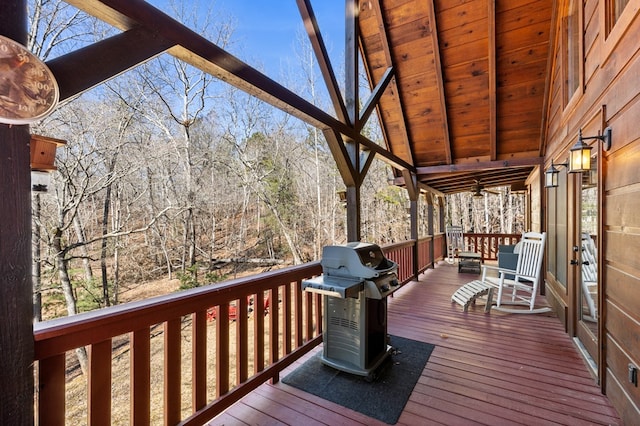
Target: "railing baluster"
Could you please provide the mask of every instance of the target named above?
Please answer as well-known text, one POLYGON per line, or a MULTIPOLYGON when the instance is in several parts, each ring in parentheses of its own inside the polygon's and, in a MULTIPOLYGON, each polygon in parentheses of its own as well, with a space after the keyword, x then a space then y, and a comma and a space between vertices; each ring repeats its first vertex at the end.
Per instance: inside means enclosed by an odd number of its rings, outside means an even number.
POLYGON ((150 424, 150 328, 147 327, 130 333, 130 345, 131 349, 130 358, 130 378, 131 382, 130 391, 130 423, 134 425, 140 424, 145 425, 150 424))
POLYGON ((294 292, 295 310, 293 319, 295 322, 295 338, 296 348, 302 346, 304 342, 303 337, 303 317, 302 302, 302 298, 301 279, 295 282, 294 292))
POLYGON ((305 319, 306 321, 306 341, 310 341, 313 337, 314 320, 313 311, 313 293, 303 292, 306 309, 305 319))
POLYGON ((319 294, 314 294, 316 310, 315 311, 315 315, 316 319, 315 320, 317 331, 317 335, 319 335, 323 334, 323 323, 322 321, 323 313, 322 296, 319 294))
POLYGON ((248 306, 247 297, 239 298, 236 320, 236 374, 237 384, 240 384, 246 381, 248 377, 248 349, 247 345, 248 341, 248 306))
POLYGON ((88 382, 88 422, 92 425, 111 425, 111 382, 112 360, 112 342, 110 338, 101 342, 95 343, 89 346, 89 362, 87 384, 88 382))
POLYGON ((38 416, 40 423, 55 426, 65 426, 65 384, 66 362, 66 354, 63 353, 40 360, 38 364, 38 416))
POLYGON ((206 390, 207 378, 207 322, 206 311, 199 311, 192 314, 192 409, 194 413, 205 406, 207 401, 207 388, 206 390))
POLYGON ((284 355, 291 353, 292 341, 292 331, 291 318, 292 308, 291 283, 289 283, 284 286, 283 290, 284 294, 283 301, 283 323, 284 355))
POLYGON ((257 292, 254 303, 254 313, 255 311, 254 323, 254 374, 261 372, 264 368, 264 363, 265 357, 264 350, 264 337, 265 307, 264 293, 262 290, 257 292))
POLYGON ((218 306, 218 313, 216 321, 216 396, 219 397, 226 394, 229 390, 229 345, 230 341, 229 334, 229 303, 223 303, 218 306))
POLYGON ((165 321, 164 331, 164 399, 165 424, 175 424, 179 422, 181 418, 181 318, 179 317, 165 321))
MULTIPOLYGON (((271 301, 269 318, 270 318, 269 336, 270 340, 269 346, 270 352, 270 364, 276 363, 279 358, 279 346, 278 342, 279 334, 279 287, 271 288, 271 294, 270 299, 271 301)), ((279 375, 276 374, 272 379, 272 383, 277 383, 279 380, 279 375)))

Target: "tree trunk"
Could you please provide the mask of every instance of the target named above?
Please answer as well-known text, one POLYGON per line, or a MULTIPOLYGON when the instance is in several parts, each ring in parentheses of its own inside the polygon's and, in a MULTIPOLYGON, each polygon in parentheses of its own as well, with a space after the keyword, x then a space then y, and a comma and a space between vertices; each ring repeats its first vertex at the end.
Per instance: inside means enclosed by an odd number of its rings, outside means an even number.
MULTIPOLYGON (((105 237, 108 233, 108 222, 111 199, 112 184, 106 186, 103 208, 102 223, 102 234, 100 262, 101 268, 101 275, 102 293, 103 303, 107 306, 111 305, 109 296, 108 275, 106 258, 107 260, 107 247, 108 239, 105 237)), ((112 166, 114 165, 115 161, 112 161, 112 166)), ((113 169, 109 170, 111 174, 113 169)))
MULTIPOLYGON (((62 230, 57 229, 53 239, 53 249, 56 251, 55 260, 63 293, 66 303, 68 316, 77 315, 77 306, 72 284, 68 271, 67 262, 64 257, 65 253, 62 249, 61 239, 62 237, 62 230)), ((87 374, 88 358, 85 348, 82 347, 75 350, 83 374, 87 374)))
POLYGON ((33 292, 33 311, 34 321, 37 322, 42 321, 42 306, 41 283, 41 247, 40 243, 41 235, 40 223, 41 217, 41 211, 40 194, 35 192, 32 199, 32 215, 33 219, 32 224, 32 270, 33 292))
POLYGON ((286 240, 293 257, 294 263, 296 265, 302 264, 302 260, 300 255, 295 244, 294 240, 291 235, 291 232, 282 220, 279 213, 275 207, 270 202, 266 202, 267 205, 277 221, 282 233, 286 240))
POLYGON ((78 239, 79 247, 82 256, 82 260, 85 278, 88 284, 93 280, 93 275, 90 262, 87 246, 84 244, 86 240, 84 228, 80 220, 80 218, 77 214, 73 216, 73 225, 78 239))

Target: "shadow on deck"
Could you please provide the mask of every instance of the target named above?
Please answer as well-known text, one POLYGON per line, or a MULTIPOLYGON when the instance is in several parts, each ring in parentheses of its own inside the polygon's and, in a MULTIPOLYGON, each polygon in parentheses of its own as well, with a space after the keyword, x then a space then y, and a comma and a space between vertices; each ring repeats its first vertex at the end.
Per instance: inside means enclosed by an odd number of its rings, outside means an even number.
MULTIPOLYGON (((456 424, 485 424, 489 425, 526 424, 559 424, 572 425, 621 423, 614 409, 600 390, 563 326, 553 314, 521 315, 507 314, 495 311, 485 315, 483 306, 472 307, 465 314, 459 305, 450 303, 451 294, 461 285, 477 277, 473 274, 459 274, 456 266, 441 262, 435 269, 427 270, 418 281, 409 283, 389 300, 388 330, 390 334, 435 344, 435 348, 399 420, 398 425, 456 424)), ((211 425, 276 424, 332 425, 345 424, 382 425, 383 423, 282 383, 263 385, 210 422, 211 425)), ((289 368, 294 369, 321 348, 317 349, 289 368)))

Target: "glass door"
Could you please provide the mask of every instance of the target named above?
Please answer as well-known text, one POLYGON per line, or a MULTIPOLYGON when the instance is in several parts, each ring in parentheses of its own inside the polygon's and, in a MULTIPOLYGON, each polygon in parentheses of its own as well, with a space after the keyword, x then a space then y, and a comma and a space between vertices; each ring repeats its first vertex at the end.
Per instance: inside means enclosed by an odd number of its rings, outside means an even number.
POLYGON ((591 365, 594 375, 598 376, 598 367, 600 354, 599 333, 598 323, 600 318, 599 311, 598 297, 600 289, 598 278, 598 253, 599 209, 600 205, 597 158, 592 158, 590 173, 583 173, 581 177, 578 205, 576 212, 579 216, 576 220, 576 224, 579 228, 579 244, 576 251, 576 262, 579 267, 579 273, 575 274, 576 288, 576 337, 584 350, 588 361, 591 365))

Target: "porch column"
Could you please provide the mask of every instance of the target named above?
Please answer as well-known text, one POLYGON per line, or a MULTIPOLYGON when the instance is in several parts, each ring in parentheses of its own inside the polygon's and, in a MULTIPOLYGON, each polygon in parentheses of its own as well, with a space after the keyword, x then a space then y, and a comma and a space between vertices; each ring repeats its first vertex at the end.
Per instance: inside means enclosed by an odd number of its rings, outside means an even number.
POLYGON ((361 237, 361 210, 360 189, 360 185, 350 186, 346 187, 347 206, 346 204, 347 212, 347 216, 346 220, 347 228, 347 242, 353 242, 360 241, 361 237))
POLYGON ((419 238, 418 225, 418 202, 419 198, 410 200, 410 227, 411 239, 415 241, 413 247, 413 274, 416 280, 418 280, 419 272, 419 247, 418 242, 419 238))
MULTIPOLYGON (((34 356, 32 313, 31 250, 31 197, 29 131, 28 126, 0 124, 0 199, 2 203, 0 210, 0 317, 2 321, 0 328, 0 371, 3 376, 3 387, 0 393, 0 425, 34 425, 34 385, 32 364, 34 356)), ((0 34, 26 45, 27 0, 4 0, 0 14, 0 34)))
MULTIPOLYGON (((443 196, 439 196, 439 201, 438 205, 439 211, 439 229, 441 233, 445 228, 445 206, 446 198, 443 196)), ((446 253, 446 242, 444 238, 442 240, 441 247, 442 253, 446 253)))
POLYGON ((430 192, 425 194, 425 196, 427 203, 428 213, 427 211, 428 221, 428 234, 432 237, 429 243, 430 255, 430 260, 432 268, 435 267, 435 253, 434 255, 435 247, 434 222, 434 197, 430 192))
MULTIPOLYGON (((357 23, 358 5, 356 0, 345 0, 345 104, 350 127, 359 129, 359 100, 358 49, 358 28, 357 23)), ((361 241, 361 214, 360 191, 361 182, 360 169, 360 146, 355 140, 347 140, 346 147, 354 173, 353 185, 347 185, 347 242, 361 241)))
POLYGON ((410 210, 410 238, 415 241, 413 247, 412 253, 413 259, 413 274, 416 280, 418 280, 419 270, 419 254, 418 241, 419 237, 418 224, 418 203, 420 194, 418 187, 417 176, 406 169, 402 171, 405 183, 405 188, 407 191, 410 202, 409 212, 410 210))

